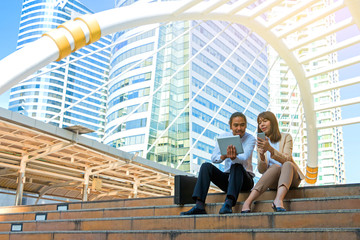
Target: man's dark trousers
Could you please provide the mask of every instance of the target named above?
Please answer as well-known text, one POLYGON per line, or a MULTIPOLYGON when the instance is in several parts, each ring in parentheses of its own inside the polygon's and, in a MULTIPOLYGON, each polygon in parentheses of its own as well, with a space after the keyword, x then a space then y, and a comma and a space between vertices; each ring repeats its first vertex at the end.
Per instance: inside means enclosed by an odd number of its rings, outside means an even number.
POLYGON ((205 201, 211 181, 222 190, 227 193, 227 198, 233 199, 233 206, 235 205, 240 191, 250 191, 254 184, 253 179, 250 175, 244 168, 242 164, 232 164, 230 169, 230 173, 225 173, 220 170, 211 163, 206 162, 202 164, 200 170, 196 184, 194 190, 192 197, 196 200, 198 199, 203 202, 205 201))

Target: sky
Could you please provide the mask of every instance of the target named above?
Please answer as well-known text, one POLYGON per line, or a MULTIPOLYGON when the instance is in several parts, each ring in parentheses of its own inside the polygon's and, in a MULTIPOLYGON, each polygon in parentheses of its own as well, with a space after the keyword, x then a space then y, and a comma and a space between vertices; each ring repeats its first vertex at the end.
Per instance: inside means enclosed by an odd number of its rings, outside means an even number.
MULTIPOLYGON (((0 60, 12 53, 16 50, 16 45, 19 25, 22 2, 22 0, 0 0, 0 31, 2 36, 0 39, 0 60)), ((359 147, 360 124, 356 124, 343 127, 343 134, 345 155, 346 173, 346 183, 360 183, 360 175, 357 170, 360 169, 360 158, 357 150, 359 147)), ((83 3, 90 9, 96 13, 102 11, 113 8, 114 6, 114 0, 79 0, 83 3)), ((340 80, 360 76, 360 64, 340 70, 340 80)), ((360 96, 360 84, 352 86, 341 89, 341 99, 346 99, 360 96)), ((342 118, 345 119, 359 116, 360 108, 360 104, 344 107, 342 109, 342 118)), ((360 53, 360 43, 349 50, 339 52, 338 59, 345 59, 349 56, 358 56, 360 53)), ((0 107, 8 108, 9 92, 0 95, 0 107)), ((350 35, 359 31, 356 27, 344 30, 343 35, 337 36, 338 42, 342 40, 343 36, 350 35)))

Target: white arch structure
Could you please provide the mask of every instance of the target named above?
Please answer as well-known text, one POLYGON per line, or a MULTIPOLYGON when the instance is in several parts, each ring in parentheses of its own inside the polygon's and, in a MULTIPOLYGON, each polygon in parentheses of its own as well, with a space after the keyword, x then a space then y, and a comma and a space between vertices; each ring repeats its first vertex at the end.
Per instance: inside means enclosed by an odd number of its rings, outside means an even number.
POLYGON ((305 64, 318 58, 360 43, 360 36, 357 35, 337 44, 332 48, 315 55, 303 56, 298 56, 295 51, 308 44, 333 34, 353 25, 360 29, 360 0, 340 0, 316 13, 308 16, 301 21, 289 24, 291 18, 300 14, 314 4, 318 4, 320 0, 303 0, 290 8, 275 19, 269 21, 262 17, 273 8, 286 4, 286 0, 269 0, 265 1, 247 0, 232 1, 226 0, 182 0, 178 1, 149 3, 139 2, 127 7, 113 9, 90 15, 82 16, 61 25, 56 29, 43 35, 43 37, 3 59, 0 63, 1 80, 0 85, 0 94, 4 92, 30 75, 53 61, 62 59, 78 49, 99 39, 103 36, 123 30, 148 24, 187 20, 219 20, 242 24, 261 36, 269 45, 277 51, 279 55, 287 64, 297 80, 301 95, 307 124, 308 157, 306 179, 308 183, 315 183, 317 175, 318 143, 317 133, 318 129, 354 124, 360 122, 360 117, 352 118, 318 126, 316 124, 316 111, 360 103, 360 96, 328 105, 315 107, 313 98, 314 94, 360 83, 360 77, 341 81, 334 85, 320 88, 312 89, 310 85, 309 79, 327 72, 335 71, 345 67, 360 63, 360 55, 334 64, 314 72, 306 72, 305 64), (349 18, 337 23, 314 36, 310 36, 300 41, 289 41, 289 37, 313 23, 344 8, 348 8, 351 14, 349 18))

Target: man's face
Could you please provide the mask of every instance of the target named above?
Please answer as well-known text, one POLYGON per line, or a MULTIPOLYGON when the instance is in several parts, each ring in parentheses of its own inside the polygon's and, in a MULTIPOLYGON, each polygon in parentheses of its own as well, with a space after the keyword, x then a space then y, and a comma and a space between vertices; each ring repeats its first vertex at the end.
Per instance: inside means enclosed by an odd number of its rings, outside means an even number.
POLYGON ((240 137, 243 137, 245 133, 246 129, 246 123, 244 119, 245 118, 238 116, 240 117, 234 117, 231 124, 230 128, 232 131, 234 136, 235 135, 240 135, 240 137))

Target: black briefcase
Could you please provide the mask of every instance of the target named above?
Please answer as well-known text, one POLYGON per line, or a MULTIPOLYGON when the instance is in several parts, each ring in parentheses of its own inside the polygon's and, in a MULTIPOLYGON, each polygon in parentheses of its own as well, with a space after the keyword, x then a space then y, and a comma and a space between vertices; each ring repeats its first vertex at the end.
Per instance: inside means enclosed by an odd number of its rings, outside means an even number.
POLYGON ((195 201, 192 197, 193 191, 194 190, 197 179, 196 177, 192 176, 180 175, 176 175, 174 180, 175 182, 175 188, 174 203, 177 204, 183 205, 184 204, 190 204, 195 203, 195 201))

